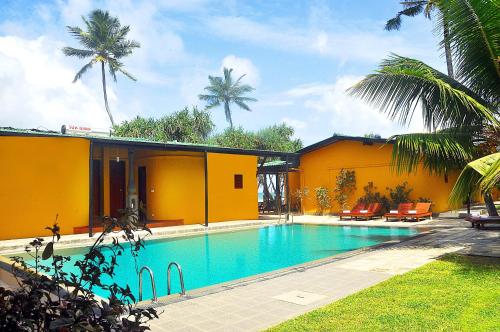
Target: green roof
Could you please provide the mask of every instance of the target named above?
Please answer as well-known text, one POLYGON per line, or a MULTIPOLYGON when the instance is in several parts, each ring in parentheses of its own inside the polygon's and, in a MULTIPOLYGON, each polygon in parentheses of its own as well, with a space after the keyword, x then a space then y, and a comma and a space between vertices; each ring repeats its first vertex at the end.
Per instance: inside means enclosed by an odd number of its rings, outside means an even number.
POLYGON ((277 156, 284 157, 288 155, 292 156, 297 154, 292 153, 263 150, 258 150, 223 147, 218 145, 206 144, 199 144, 173 141, 167 142, 160 142, 141 138, 112 136, 84 135, 61 133, 56 131, 35 129, 23 129, 8 127, 0 127, 0 136, 22 136, 45 137, 83 138, 88 139, 95 143, 132 146, 137 147, 147 147, 168 150, 177 150, 220 153, 239 154, 262 156, 277 156))

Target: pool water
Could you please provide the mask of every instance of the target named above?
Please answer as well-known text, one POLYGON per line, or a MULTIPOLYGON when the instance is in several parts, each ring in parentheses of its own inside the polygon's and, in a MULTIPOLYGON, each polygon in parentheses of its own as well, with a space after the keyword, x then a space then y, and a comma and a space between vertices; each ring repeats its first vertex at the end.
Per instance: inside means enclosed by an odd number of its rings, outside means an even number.
MULTIPOLYGON (((183 271, 186 291, 292 266, 392 240, 400 239, 417 234, 418 230, 405 228, 341 226, 288 224, 228 232, 146 241, 145 246, 137 258, 139 267, 148 266, 154 271, 158 296, 167 295, 167 266, 171 261, 179 262, 183 271)), ((135 271, 135 265, 129 251, 125 250, 118 260, 119 266, 116 271, 115 282, 122 286, 129 285, 134 295, 138 296, 138 277, 135 271)), ((58 254, 71 256, 72 260, 82 259, 88 248, 58 250, 58 254)), ((150 299, 152 295, 149 276, 144 273, 144 299, 150 299)), ((174 292, 180 291, 178 276, 174 268, 172 274, 172 287, 174 292)), ((108 296, 103 290, 95 289, 96 294, 104 297, 108 296)), ((74 266, 66 271, 76 273, 74 266)))

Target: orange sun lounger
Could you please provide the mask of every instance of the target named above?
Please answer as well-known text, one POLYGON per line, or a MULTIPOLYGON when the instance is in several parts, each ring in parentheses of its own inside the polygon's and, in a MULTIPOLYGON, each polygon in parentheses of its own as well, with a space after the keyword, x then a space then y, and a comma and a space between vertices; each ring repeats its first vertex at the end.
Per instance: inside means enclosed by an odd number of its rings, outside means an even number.
POLYGON ((339 213, 339 217, 341 221, 342 219, 342 217, 350 217, 351 219, 354 217, 354 213, 355 214, 364 209, 365 209, 365 204, 361 203, 357 203, 352 210, 344 210, 340 212, 339 213))
POLYGON ((415 207, 413 210, 409 210, 405 213, 403 213, 403 218, 406 219, 414 219, 418 222, 421 218, 432 217, 432 212, 429 211, 430 208, 432 203, 428 203, 420 202, 421 203, 416 203, 415 207))
POLYGON ((396 210, 392 211, 392 209, 389 213, 383 214, 386 219, 386 221, 389 221, 390 217, 392 219, 402 220, 404 218, 404 214, 406 213, 413 208, 413 203, 401 203, 398 205, 397 212, 396 210))
POLYGON ((356 221, 358 218, 369 220, 367 219, 371 219, 376 216, 380 216, 382 215, 381 210, 382 212, 382 204, 380 203, 371 203, 368 208, 367 210, 361 210, 357 213, 353 213, 353 217, 354 217, 356 221))

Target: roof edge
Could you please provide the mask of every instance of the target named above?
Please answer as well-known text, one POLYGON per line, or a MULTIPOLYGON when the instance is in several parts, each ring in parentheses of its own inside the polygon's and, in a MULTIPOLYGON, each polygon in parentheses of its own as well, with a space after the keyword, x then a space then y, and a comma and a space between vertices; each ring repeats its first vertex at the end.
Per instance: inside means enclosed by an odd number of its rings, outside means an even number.
POLYGON ((394 141, 389 139, 383 138, 373 138, 358 136, 334 135, 323 140, 313 144, 305 147, 297 151, 298 154, 302 155, 319 149, 338 142, 343 141, 356 141, 361 142, 367 144, 372 144, 376 143, 381 144, 391 143, 394 141))

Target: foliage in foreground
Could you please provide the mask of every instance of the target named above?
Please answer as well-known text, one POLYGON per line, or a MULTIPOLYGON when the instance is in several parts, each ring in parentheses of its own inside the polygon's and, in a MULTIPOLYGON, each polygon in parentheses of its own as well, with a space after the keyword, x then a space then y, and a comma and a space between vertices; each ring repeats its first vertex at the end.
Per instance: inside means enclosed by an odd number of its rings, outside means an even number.
MULTIPOLYGON (((498 0, 434 0, 432 1, 404 1, 405 10, 389 23, 389 27, 399 28, 401 14, 412 16, 427 7, 429 16, 432 13, 437 31, 444 31, 445 35, 441 47, 445 49, 449 62, 453 61, 453 75, 447 75, 416 59, 393 55, 383 61, 376 72, 367 76, 350 89, 350 93, 374 105, 387 114, 389 118, 405 125, 410 123, 416 111, 420 110, 427 132, 394 136, 393 155, 394 164, 398 172, 415 172, 421 162, 427 170, 440 174, 445 174, 453 169, 462 169, 470 162, 486 155, 495 153, 499 144, 500 82, 500 13, 498 0), (486 152, 483 146, 494 146, 492 150, 486 152)), ((464 203, 474 192, 482 191, 490 213, 496 215, 489 190, 482 190, 481 184, 486 176, 498 179, 500 172, 500 163, 492 163, 489 171, 479 175, 480 181, 470 182, 470 171, 465 174, 467 179, 458 182, 451 203, 464 203)))
POLYGON ((145 324, 150 320, 158 317, 155 308, 142 309, 133 305, 136 301, 128 285, 124 287, 109 281, 114 279, 118 256, 122 255, 124 250, 130 250, 134 259, 143 245, 143 238, 134 234, 135 230, 145 230, 149 232, 149 229, 140 223, 132 211, 126 210, 124 215, 118 219, 114 218, 104 218, 104 232, 100 234, 84 258, 75 262, 78 274, 66 272, 65 265, 70 263, 70 257, 58 255, 54 249, 60 238, 58 223, 48 229, 53 233, 52 240, 45 245, 43 238, 36 238, 26 246, 26 253, 29 260, 22 256, 13 257, 12 269, 19 285, 18 289, 10 290, 0 287, 0 331, 139 331, 150 330, 145 324), (100 288, 110 293, 107 301, 97 299, 93 292, 94 288, 100 288), (110 243, 104 240, 111 232, 116 234, 110 243), (105 251, 112 254, 105 255, 105 251))
POLYGON ((490 258, 469 256, 449 255, 415 270, 393 278, 343 299, 272 328, 268 331, 496 331, 500 330, 500 287, 498 283, 500 279, 500 263, 498 258, 490 258))

